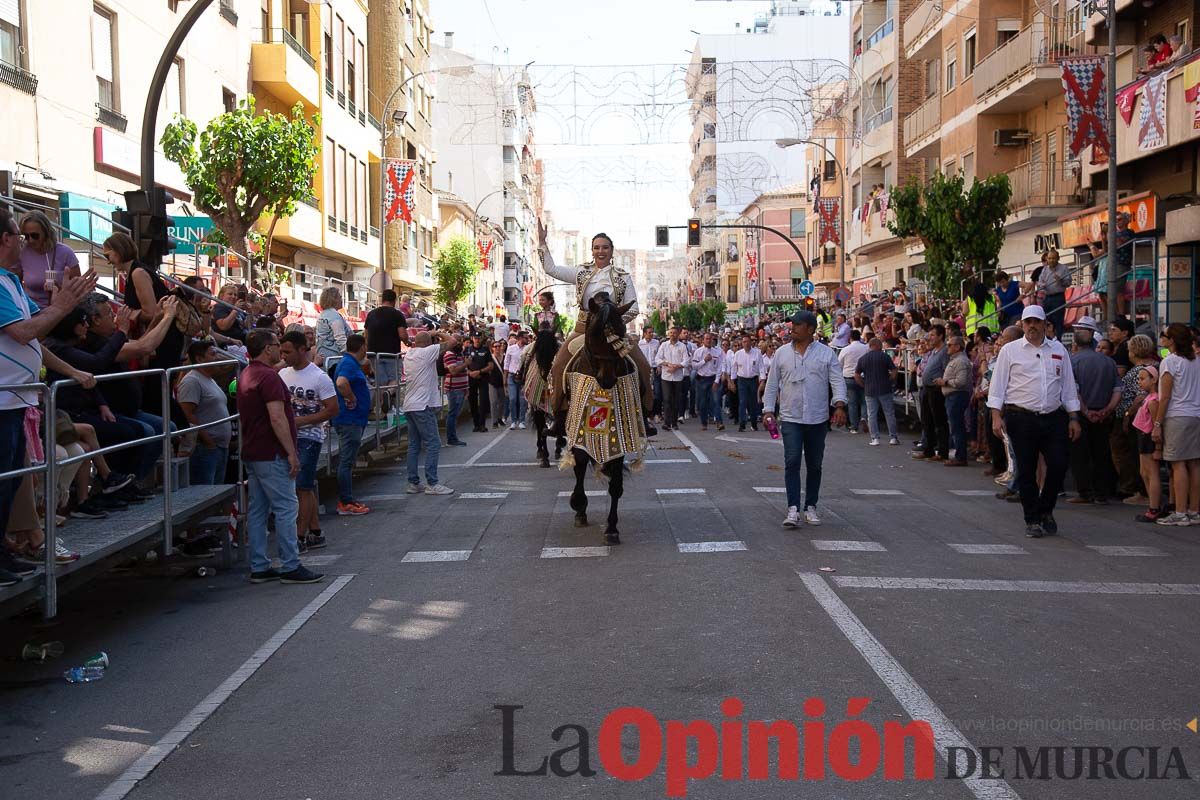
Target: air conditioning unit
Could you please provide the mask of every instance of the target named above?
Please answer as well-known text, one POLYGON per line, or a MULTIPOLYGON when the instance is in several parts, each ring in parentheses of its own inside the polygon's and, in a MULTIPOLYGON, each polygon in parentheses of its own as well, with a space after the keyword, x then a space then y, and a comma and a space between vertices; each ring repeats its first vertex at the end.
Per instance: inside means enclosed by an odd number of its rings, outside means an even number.
POLYGON ((993 132, 993 145, 996 147, 1006 147, 1023 146, 1032 135, 1029 131, 1021 129, 998 129, 993 132))

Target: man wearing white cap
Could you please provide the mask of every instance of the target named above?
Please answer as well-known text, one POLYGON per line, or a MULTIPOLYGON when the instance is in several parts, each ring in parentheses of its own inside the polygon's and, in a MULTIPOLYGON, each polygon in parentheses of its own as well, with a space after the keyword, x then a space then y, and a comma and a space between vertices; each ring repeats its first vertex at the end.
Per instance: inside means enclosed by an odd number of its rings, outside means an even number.
POLYGON ((1021 321, 1025 336, 1004 346, 997 357, 987 401, 995 434, 1001 438, 1006 431, 1013 447, 1018 473, 1018 488, 1024 513, 1027 537, 1035 538, 1056 534, 1058 529, 1052 513, 1068 466, 1068 440, 1075 441, 1080 437, 1079 398, 1070 358, 1060 342, 1046 339, 1046 314, 1040 306, 1030 305, 1023 310, 1021 321), (1038 456, 1045 459, 1045 478, 1040 492, 1037 481, 1038 456))
POLYGON ((1104 504, 1116 491, 1116 474, 1111 455, 1109 439, 1114 421, 1113 414, 1121 398, 1121 382, 1114 359, 1095 348, 1099 327, 1091 316, 1083 316, 1073 324, 1074 346, 1070 359, 1079 394, 1082 437, 1070 447, 1071 468, 1078 495, 1067 502, 1074 504, 1104 504))

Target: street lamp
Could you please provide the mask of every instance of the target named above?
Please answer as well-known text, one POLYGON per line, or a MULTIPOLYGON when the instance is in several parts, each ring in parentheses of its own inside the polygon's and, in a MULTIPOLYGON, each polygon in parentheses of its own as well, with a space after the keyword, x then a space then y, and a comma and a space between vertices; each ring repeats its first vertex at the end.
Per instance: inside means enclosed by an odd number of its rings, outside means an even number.
MULTIPOLYGON (((444 68, 420 71, 413 74, 400 83, 387 99, 382 108, 382 119, 386 121, 390 118, 397 126, 403 125, 407 117, 407 110, 397 109, 389 115, 391 105, 411 81, 419 77, 432 74, 444 74, 460 77, 465 77, 474 74, 474 68, 470 66, 452 66, 444 68)), ((387 166, 386 143, 390 129, 385 122, 381 127, 380 156, 381 167, 380 176, 380 236, 379 267, 381 272, 387 273, 386 262, 386 223, 385 186, 387 178, 387 166)))
POLYGON ((776 145, 783 149, 800 144, 809 144, 819 148, 834 162, 842 176, 841 195, 839 205, 839 216, 840 242, 839 250, 840 272, 840 278, 839 285, 844 287, 846 279, 845 258, 847 244, 845 232, 845 197, 848 177, 839 160, 825 145, 815 140, 802 138, 781 138, 776 140, 776 145))

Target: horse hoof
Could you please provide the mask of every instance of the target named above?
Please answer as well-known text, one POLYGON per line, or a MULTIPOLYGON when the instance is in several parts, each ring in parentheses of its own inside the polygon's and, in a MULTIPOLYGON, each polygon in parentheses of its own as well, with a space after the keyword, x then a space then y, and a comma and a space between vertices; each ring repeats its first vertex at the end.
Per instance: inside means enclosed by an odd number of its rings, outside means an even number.
POLYGON ((585 513, 577 513, 575 516, 575 527, 580 528, 585 527, 589 524, 585 513))
POLYGON ((550 464, 548 459, 544 458, 539 460, 539 467, 544 468, 550 468, 550 464))
POLYGON ((614 529, 605 533, 605 540, 607 544, 615 545, 621 543, 618 531, 614 529))

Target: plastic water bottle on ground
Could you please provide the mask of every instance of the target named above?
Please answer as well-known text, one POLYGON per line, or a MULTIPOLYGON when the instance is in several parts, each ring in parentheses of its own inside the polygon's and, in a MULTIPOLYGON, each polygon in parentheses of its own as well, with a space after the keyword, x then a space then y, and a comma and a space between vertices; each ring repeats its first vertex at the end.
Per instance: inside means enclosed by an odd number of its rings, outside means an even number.
POLYGON ((74 667, 65 671, 63 674, 64 679, 69 683, 84 683, 97 681, 102 679, 105 674, 105 668, 98 666, 92 667, 74 667))

